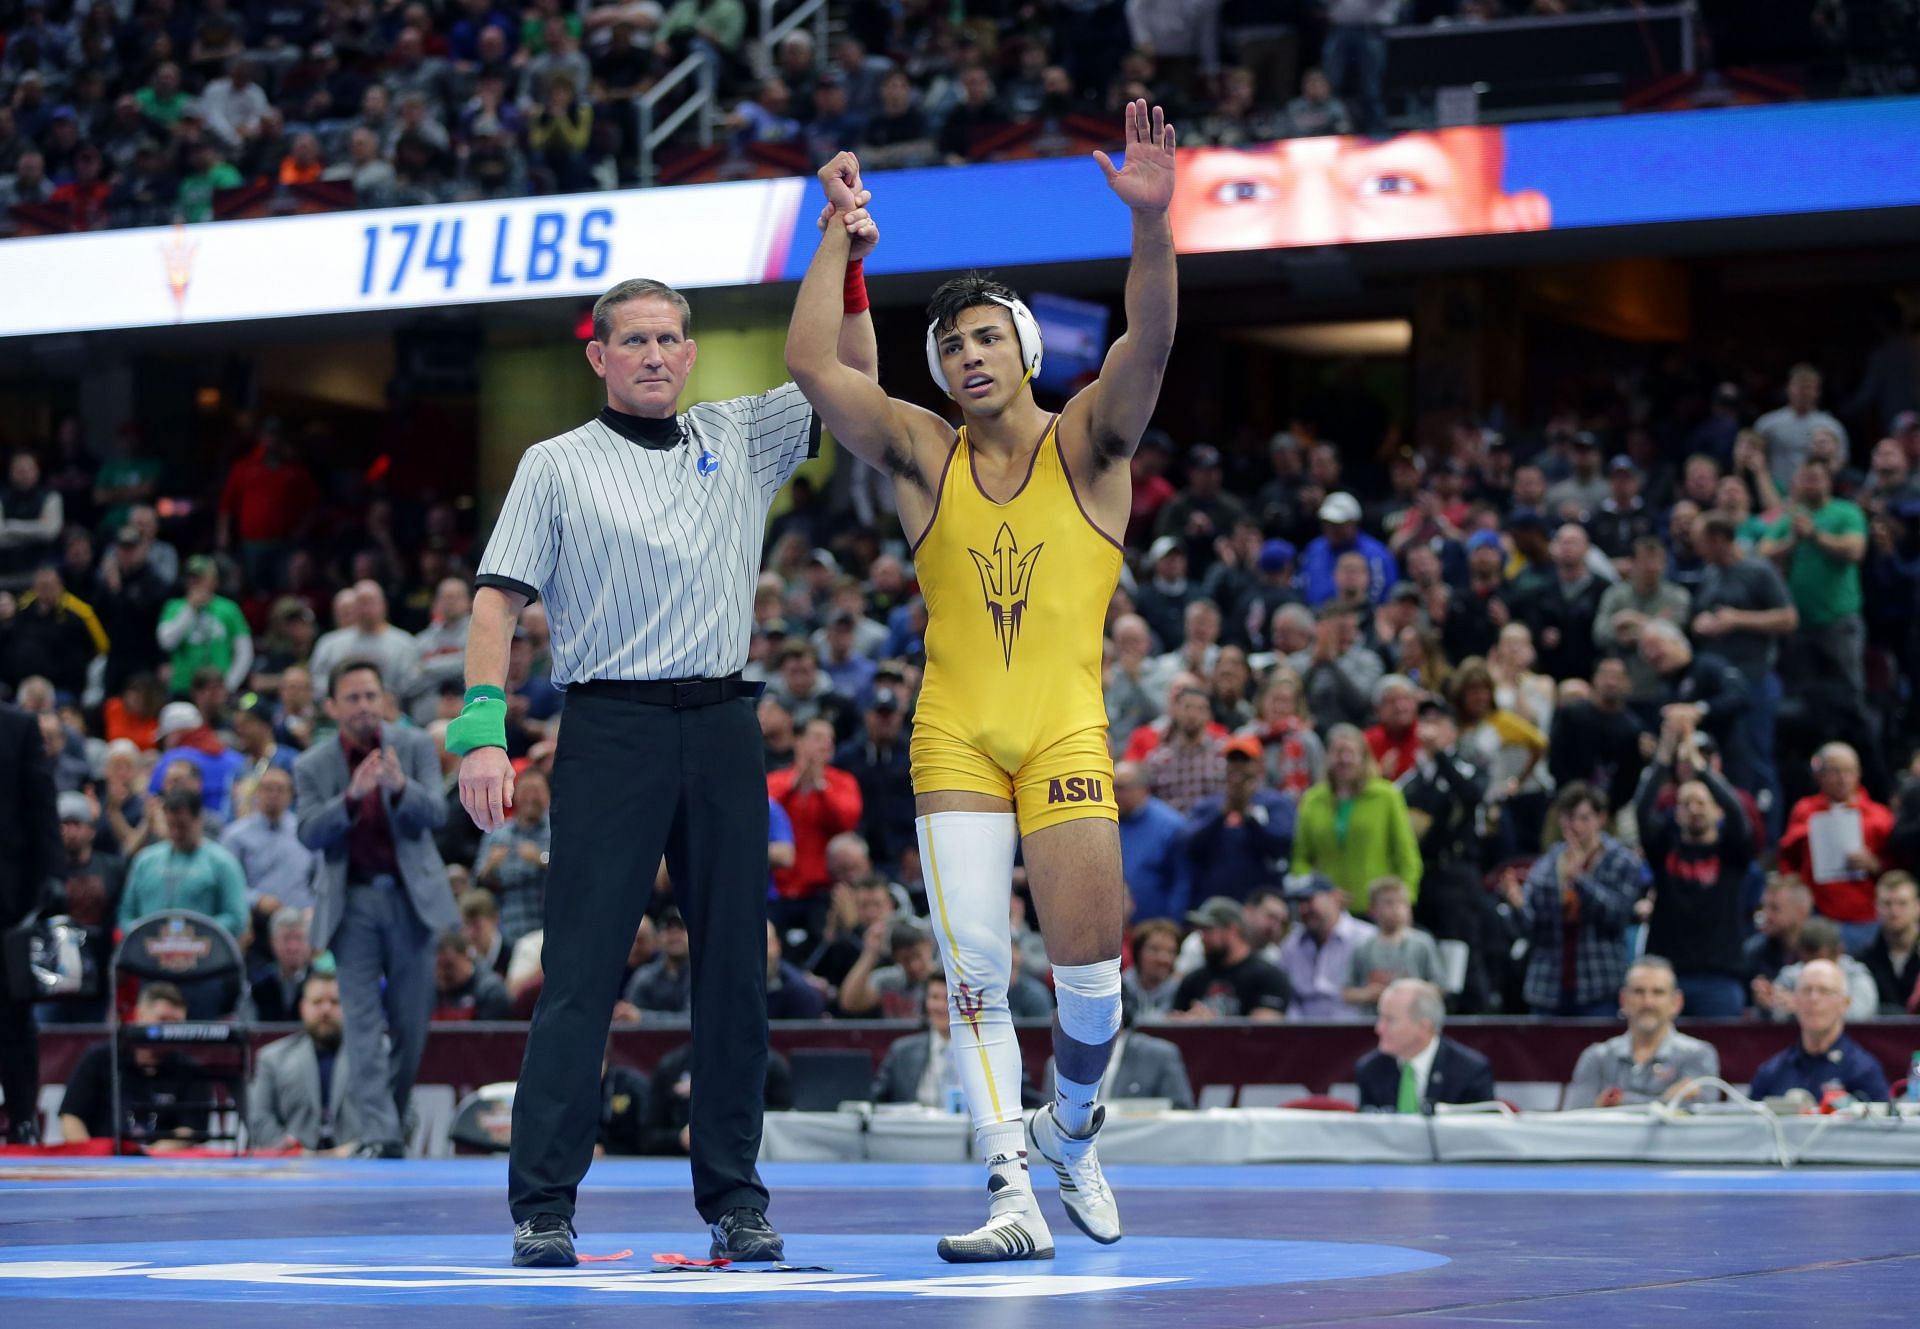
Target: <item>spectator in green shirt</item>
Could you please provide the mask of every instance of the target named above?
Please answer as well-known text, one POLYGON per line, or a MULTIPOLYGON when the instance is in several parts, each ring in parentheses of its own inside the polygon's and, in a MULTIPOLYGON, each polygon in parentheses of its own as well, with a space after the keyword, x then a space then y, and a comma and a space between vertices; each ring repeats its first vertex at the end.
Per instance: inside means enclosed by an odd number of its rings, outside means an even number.
POLYGON ((1851 501, 1834 498, 1831 467, 1820 459, 1808 459, 1795 472, 1786 512, 1769 525, 1758 553, 1780 562, 1801 624, 1793 639, 1789 663, 1781 672, 1797 680, 1843 677, 1856 698, 1865 696, 1863 657, 1865 634, 1863 618, 1860 566, 1867 550, 1868 524, 1862 509, 1851 501))
POLYGON ((202 141, 193 147, 190 157, 190 171, 181 178, 176 197, 177 208, 183 220, 190 223, 211 220, 213 197, 218 190, 237 188, 243 183, 243 178, 235 167, 221 159, 218 148, 210 142, 202 141))
POLYGON ((166 909, 189 909, 214 918, 245 947, 248 922, 245 872, 230 851, 203 837, 204 811, 200 794, 184 788, 165 794, 163 803, 168 839, 141 850, 134 858, 119 908, 119 926, 129 928, 142 918, 166 909))
POLYGON ((1405 800, 1397 786, 1381 777, 1363 731, 1342 723, 1330 729, 1327 740, 1327 777, 1303 794, 1297 816, 1291 871, 1295 874, 1321 873, 1343 892, 1354 914, 1367 913, 1371 883, 1388 876, 1404 882, 1409 900, 1416 899, 1423 864, 1405 800))
POLYGON ((175 696, 186 696, 196 670, 209 667, 220 670, 230 690, 238 693, 248 676, 255 658, 250 628, 237 603, 217 594, 218 570, 213 558, 202 555, 186 560, 186 596, 169 600, 161 611, 157 634, 161 648, 171 653, 170 688, 175 696))
POLYGON ((165 126, 171 126, 178 120, 191 99, 182 88, 180 70, 176 64, 167 61, 156 68, 150 83, 135 92, 134 97, 145 117, 165 126))
POLYGON ((666 56, 700 53, 713 65, 716 76, 723 74, 729 61, 741 57, 746 28, 747 14, 742 0, 678 0, 667 12, 655 34, 657 48, 666 56))

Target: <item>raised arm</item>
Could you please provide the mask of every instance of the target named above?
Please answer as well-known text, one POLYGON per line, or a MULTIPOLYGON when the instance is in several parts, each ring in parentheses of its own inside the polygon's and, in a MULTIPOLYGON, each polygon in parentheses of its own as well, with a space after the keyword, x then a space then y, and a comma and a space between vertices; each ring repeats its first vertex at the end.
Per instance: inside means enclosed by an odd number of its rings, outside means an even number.
POLYGON ((1100 468, 1131 456, 1151 419, 1173 343, 1177 310, 1177 279, 1174 244, 1168 213, 1175 182, 1175 130, 1165 122, 1163 110, 1140 99, 1127 105, 1124 168, 1116 170, 1105 152, 1094 153, 1113 191, 1130 207, 1132 215, 1131 260, 1125 290, 1126 332, 1108 349, 1098 382, 1083 393, 1091 412, 1088 427, 1094 458, 1100 468))
POLYGON ((830 222, 800 287, 786 345, 786 368, 837 441, 866 462, 899 477, 931 487, 914 455, 910 406, 890 400, 874 379, 843 359, 850 336, 843 337, 844 293, 849 257, 854 245, 877 234, 865 210, 854 206, 857 167, 851 154, 842 153, 820 170, 839 219, 830 222))

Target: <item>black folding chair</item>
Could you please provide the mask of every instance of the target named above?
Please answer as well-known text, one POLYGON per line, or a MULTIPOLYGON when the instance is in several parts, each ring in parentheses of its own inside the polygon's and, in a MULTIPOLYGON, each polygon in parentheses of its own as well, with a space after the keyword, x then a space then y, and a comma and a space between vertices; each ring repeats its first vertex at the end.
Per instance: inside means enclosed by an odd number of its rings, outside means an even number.
POLYGON ((802 1111, 835 1111, 842 1102, 871 1100, 874 1070, 871 1053, 861 1049, 800 1048, 789 1053, 794 1109, 802 1111))
POLYGON ((250 1028, 233 1017, 246 993, 245 957, 235 937, 213 918, 190 910, 166 910, 139 919, 116 946, 110 965, 110 991, 117 995, 122 974, 147 982, 166 981, 177 985, 188 1000, 189 1022, 131 1026, 121 1020, 117 999, 110 1006, 112 1106, 116 1155, 128 1139, 139 1144, 156 1137, 143 1133, 128 1135, 123 1080, 137 1048, 188 1048, 225 1054, 211 1063, 203 1056, 183 1058, 174 1068, 176 1083, 205 1088, 205 1096, 176 1098, 169 1109, 183 1116, 205 1111, 208 1128, 191 1133, 196 1143, 231 1139, 236 1154, 240 1153, 245 1121, 245 1095, 252 1068, 250 1028), (221 1126, 223 1118, 232 1120, 231 1128, 221 1126))

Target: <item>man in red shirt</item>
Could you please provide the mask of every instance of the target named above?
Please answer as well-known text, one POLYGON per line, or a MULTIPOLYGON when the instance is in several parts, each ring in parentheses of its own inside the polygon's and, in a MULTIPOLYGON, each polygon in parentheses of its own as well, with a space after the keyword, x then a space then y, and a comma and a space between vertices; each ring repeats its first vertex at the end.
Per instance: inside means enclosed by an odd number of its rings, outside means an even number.
POLYGON ((1375 686, 1375 703, 1378 722, 1365 731, 1365 738, 1384 778, 1393 782, 1416 764, 1420 750, 1416 720, 1418 692, 1410 680, 1400 675, 1388 675, 1375 686))
POLYGON ((306 467, 294 456, 278 420, 270 417, 261 422, 259 441, 254 449, 231 466, 220 500, 216 536, 219 549, 229 551, 237 535, 245 578, 251 586, 278 587, 283 560, 301 541, 319 504, 319 491, 306 467))
POLYGON ((1849 744, 1834 742, 1821 748, 1812 762, 1821 792, 1800 799, 1794 806, 1779 846, 1779 866, 1812 886, 1817 912, 1838 923, 1849 951, 1870 942, 1876 930, 1875 883, 1894 818, 1888 808, 1872 800, 1860 786, 1860 760, 1849 744), (1848 854, 1837 875, 1815 877, 1810 840, 1810 818, 1843 806, 1859 812, 1863 848, 1848 854))
POLYGON ((835 731, 830 719, 818 717, 808 721, 795 741, 793 766, 768 775, 769 795, 784 808, 793 826, 794 860, 792 866, 773 871, 776 898, 770 902, 770 919, 784 938, 791 930, 804 930, 810 943, 821 935, 831 891, 831 875, 827 861, 827 845, 834 836, 858 827, 864 803, 856 777, 829 764, 835 748, 835 731))
POLYGON ((91 144, 83 143, 75 152, 72 162, 73 175, 70 180, 54 189, 48 201, 70 212, 70 226, 73 231, 89 231, 103 228, 106 223, 106 204, 112 189, 102 177, 102 159, 99 150, 91 144))

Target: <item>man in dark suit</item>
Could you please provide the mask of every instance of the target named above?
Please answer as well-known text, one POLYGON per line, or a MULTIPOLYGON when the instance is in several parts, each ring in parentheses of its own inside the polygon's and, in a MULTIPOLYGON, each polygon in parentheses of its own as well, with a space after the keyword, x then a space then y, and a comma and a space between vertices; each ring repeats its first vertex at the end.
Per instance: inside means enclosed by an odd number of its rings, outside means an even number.
POLYGON ((371 1156, 402 1157, 402 1126, 434 1003, 436 937, 461 922, 433 834, 447 816, 435 743, 426 734, 382 722, 386 696, 379 669, 366 661, 349 661, 331 671, 326 709, 339 728, 338 737, 311 747, 295 764, 300 841, 321 857, 314 878, 313 947, 333 951, 339 976, 350 1099, 363 1128, 362 1151, 371 1156), (383 1031, 390 1037, 390 1055, 380 1042, 383 1031))
MULTIPOLYGON (((4 935, 42 904, 65 864, 54 786, 37 718, 11 705, 0 705, 0 935, 4 935)), ((7 1142, 38 1143, 38 1047, 31 1000, 16 1000, 10 995, 4 950, 0 950, 0 1092, 8 1115, 7 1142)))
POLYGON ((1423 980, 1401 978, 1388 986, 1380 997, 1375 1028, 1380 1046, 1357 1063, 1355 1073, 1362 1111, 1430 1113, 1435 1103, 1461 1104, 1487 1102, 1496 1096, 1491 1063, 1481 1054, 1441 1035, 1445 1014, 1444 998, 1437 987, 1423 980))

